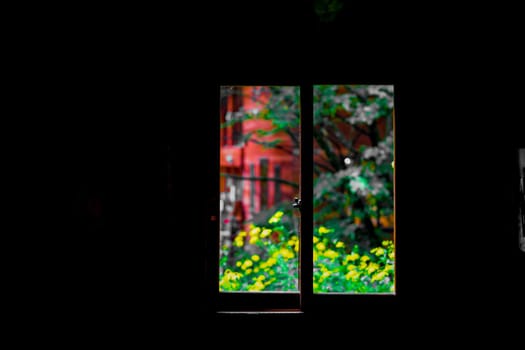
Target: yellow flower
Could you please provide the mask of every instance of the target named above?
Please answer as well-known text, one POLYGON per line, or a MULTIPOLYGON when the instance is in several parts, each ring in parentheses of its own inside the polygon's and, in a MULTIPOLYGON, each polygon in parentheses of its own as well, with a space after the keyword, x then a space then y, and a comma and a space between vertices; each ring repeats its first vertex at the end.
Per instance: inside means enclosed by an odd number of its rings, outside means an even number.
POLYGON ((242 265, 241 261, 237 261, 236 264, 237 267, 240 267, 242 265))
POLYGON ((272 278, 267 281, 263 283, 265 284, 263 285, 267 286, 271 284, 275 281, 276 281, 276 278, 272 278))
POLYGON ((364 255, 359 259, 363 262, 367 262, 366 261, 370 260, 370 258, 368 256, 364 255))
POLYGON ((268 229, 264 229, 260 235, 261 238, 264 238, 269 236, 272 232, 272 230, 268 229))
POLYGON ((344 246, 345 246, 343 242, 339 241, 336 243, 336 248, 344 248, 344 246))
POLYGON ((345 278, 348 280, 353 279, 351 280, 356 281, 359 276, 359 274, 356 270, 352 270, 345 274, 345 278))
POLYGON ((277 262, 277 260, 273 257, 272 257, 268 259, 267 262, 267 266, 270 267, 276 264, 277 262))
POLYGON ((339 255, 338 253, 333 250, 329 249, 324 252, 324 256, 330 259, 334 259, 338 257, 339 255))
POLYGON ((252 226, 252 230, 251 228, 250 233, 251 236, 255 236, 259 234, 261 232, 261 228, 256 226, 252 226))
POLYGON ((314 236, 313 238, 313 242, 314 244, 320 241, 319 240, 318 238, 314 236))
POLYGON ((243 237, 239 236, 236 236, 233 243, 236 247, 242 247, 244 245, 244 241, 243 237))
POLYGON ((260 260, 260 259, 259 255, 255 254, 253 255, 252 255, 251 259, 256 262, 260 260))
POLYGON ((253 266, 253 262, 250 260, 245 260, 241 267, 241 269, 245 270, 250 267, 253 266))
POLYGON ((357 260, 360 256, 356 253, 354 252, 352 253, 346 257, 346 260, 349 261, 353 261, 357 260))
POLYGON ((250 269, 246 269, 245 273, 247 274, 245 275, 251 274, 253 271, 251 268, 250 269))
POLYGON ((370 279, 373 281, 379 281, 383 279, 387 274, 385 271, 381 271, 377 273, 370 279))
POLYGON ((367 269, 368 274, 371 274, 379 269, 379 265, 376 263, 371 262, 368 266, 367 269))
POLYGON ((279 211, 277 211, 268 221, 268 223, 273 224, 271 223, 276 223, 280 222, 281 219, 284 213, 285 212, 279 211))
POLYGON ((319 234, 324 234, 332 232, 333 230, 327 228, 323 226, 320 226, 318 230, 319 234))
POLYGON ((265 285, 259 280, 258 280, 252 285, 248 286, 248 290, 259 291, 264 289, 265 287, 265 285))
POLYGON ((324 243, 320 242, 315 245, 317 246, 315 246, 318 251, 322 251, 326 249, 326 245, 324 243))
POLYGON ((384 254, 385 252, 385 250, 383 248, 379 247, 373 249, 371 251, 369 251, 377 256, 380 256, 384 254))
POLYGON ((227 269, 224 273, 224 274, 223 278, 227 281, 235 281, 241 278, 243 276, 240 273, 231 271, 232 270, 227 269))
POLYGON ((294 258, 294 254, 293 251, 290 250, 285 248, 281 248, 279 252, 283 257, 286 260, 293 258, 294 258))

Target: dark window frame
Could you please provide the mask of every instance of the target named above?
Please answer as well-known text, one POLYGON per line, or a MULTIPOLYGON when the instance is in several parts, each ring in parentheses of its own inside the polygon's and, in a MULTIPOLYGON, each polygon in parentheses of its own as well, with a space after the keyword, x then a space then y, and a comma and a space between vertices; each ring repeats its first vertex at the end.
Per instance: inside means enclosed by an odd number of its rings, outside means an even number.
MULTIPOLYGON (((313 254, 309 253, 313 251, 313 180, 312 171, 307 169, 313 169, 313 142, 301 142, 301 182, 300 186, 301 200, 301 226, 299 264, 299 283, 300 287, 298 292, 219 292, 219 277, 218 206, 213 203, 219 192, 218 183, 212 186, 214 190, 209 202, 210 219, 207 225, 206 239, 206 260, 205 287, 207 291, 206 296, 206 311, 217 314, 263 312, 278 315, 285 315, 289 312, 303 315, 325 313, 336 313, 341 311, 392 306, 398 303, 400 298, 399 271, 399 238, 396 233, 396 258, 395 262, 396 290, 395 294, 383 294, 313 293, 313 254)), ((300 96, 301 140, 313 140, 313 87, 319 83, 309 83, 295 84, 270 84, 264 83, 236 84, 240 85, 294 85, 300 87, 300 96)), ((395 115, 399 114, 399 107, 397 102, 398 88, 394 82, 382 82, 376 84, 385 84, 394 85, 395 115)), ((218 179, 219 167, 218 162, 220 150, 220 142, 217 134, 217 140, 213 144, 217 146, 214 152, 218 179)), ((394 196, 395 220, 397 228, 398 216, 397 196, 394 196)), ((393 117, 393 123, 394 133, 396 134, 397 117, 393 117)), ((220 84, 217 88, 217 101, 220 97, 220 86, 230 84, 220 84)), ((394 147, 394 159, 397 159, 397 147, 394 147)), ((394 174, 394 188, 396 181, 394 174)), ((336 84, 343 82, 332 82, 336 84)), ((319 84, 329 84, 325 82, 319 84)))

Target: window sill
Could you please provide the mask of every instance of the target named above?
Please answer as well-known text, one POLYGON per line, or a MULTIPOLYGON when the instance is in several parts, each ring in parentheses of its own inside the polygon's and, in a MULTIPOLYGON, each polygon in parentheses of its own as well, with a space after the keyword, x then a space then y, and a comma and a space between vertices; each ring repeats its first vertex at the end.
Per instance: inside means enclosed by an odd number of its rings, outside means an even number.
POLYGON ((261 311, 217 311, 218 316, 219 315, 272 315, 299 315, 304 314, 304 312, 300 310, 263 310, 261 311))
POLYGON ((217 311, 215 314, 215 319, 220 321, 235 322, 239 321, 241 326, 246 321, 264 321, 268 320, 275 321, 283 321, 287 322, 294 321, 302 321, 305 317, 305 313, 300 310, 259 310, 257 311, 217 311))

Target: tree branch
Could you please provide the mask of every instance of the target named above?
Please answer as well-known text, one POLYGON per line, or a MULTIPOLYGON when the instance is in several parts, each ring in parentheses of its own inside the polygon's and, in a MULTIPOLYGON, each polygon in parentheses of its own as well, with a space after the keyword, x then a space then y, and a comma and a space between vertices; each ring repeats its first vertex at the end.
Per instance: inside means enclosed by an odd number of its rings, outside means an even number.
POLYGON ((300 145, 299 144, 299 140, 294 132, 293 133, 290 129, 286 129, 285 131, 290 137, 296 146, 300 145))
MULTIPOLYGON (((280 145, 272 145, 270 148, 278 149, 284 152, 289 154, 294 155, 293 150, 294 149, 289 149, 284 147, 280 145)), ((261 141, 250 139, 248 141, 264 146, 268 146, 268 143, 261 141)))
POLYGON ((247 176, 237 175, 225 173, 220 173, 220 176, 230 177, 236 179, 244 180, 257 181, 272 181, 281 183, 298 189, 299 188, 299 184, 279 178, 266 177, 256 176, 247 176))
POLYGON ((313 135, 318 144, 325 153, 328 158, 329 162, 333 167, 336 171, 341 169, 341 162, 339 158, 340 157, 335 156, 333 152, 331 151, 330 147, 327 143, 324 138, 324 135, 322 135, 314 130, 313 135))

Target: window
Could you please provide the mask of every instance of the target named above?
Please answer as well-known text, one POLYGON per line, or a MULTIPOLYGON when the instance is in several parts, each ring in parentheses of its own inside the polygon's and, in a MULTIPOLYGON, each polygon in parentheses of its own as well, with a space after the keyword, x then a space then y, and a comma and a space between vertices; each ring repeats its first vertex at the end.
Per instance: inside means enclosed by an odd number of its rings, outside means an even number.
POLYGON ((211 216, 211 255, 208 268, 210 299, 214 309, 220 311, 294 310, 301 311, 320 309, 341 303, 372 302, 391 302, 398 293, 395 226, 394 179, 394 86, 390 84, 359 84, 345 85, 326 84, 293 86, 219 86, 220 114, 218 184, 219 202, 211 216), (230 106, 237 111, 236 118, 225 118, 230 106), (235 142, 224 142, 226 135, 238 135, 241 129, 242 137, 235 136, 235 142))

